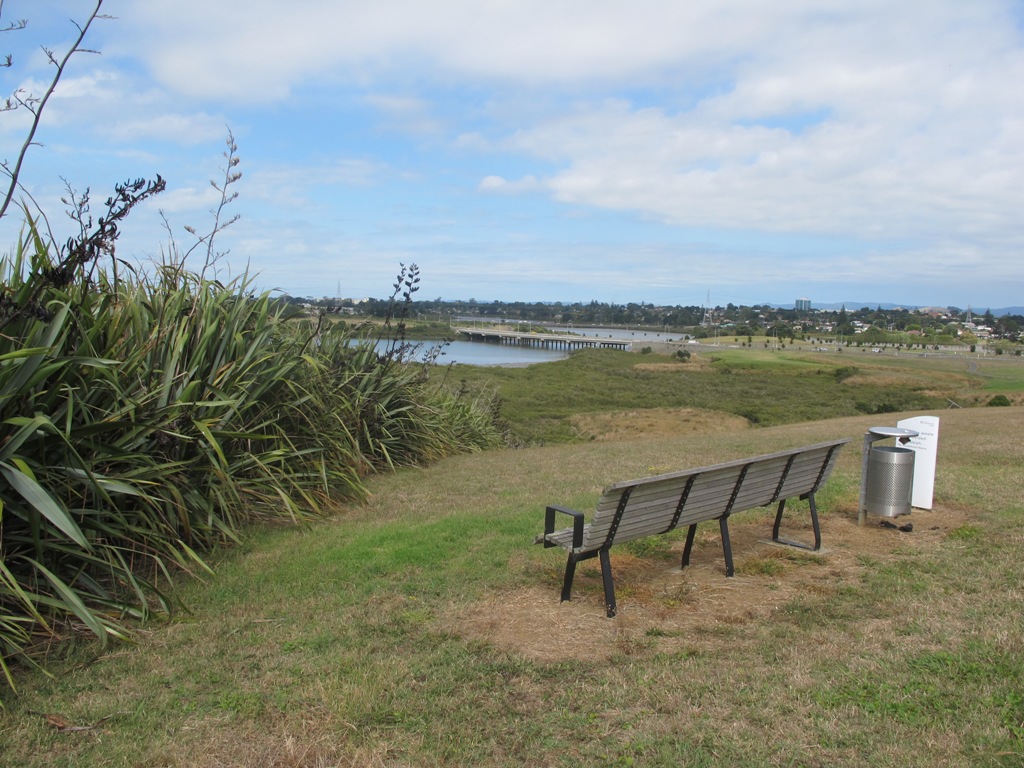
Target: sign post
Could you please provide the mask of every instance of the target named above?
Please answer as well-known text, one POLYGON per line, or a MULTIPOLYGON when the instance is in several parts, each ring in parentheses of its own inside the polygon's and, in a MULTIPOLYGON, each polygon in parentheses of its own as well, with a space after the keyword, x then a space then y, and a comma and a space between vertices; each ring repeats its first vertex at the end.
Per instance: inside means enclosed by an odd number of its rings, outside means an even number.
POLYGON ((897 423, 899 427, 909 429, 919 433, 906 443, 906 447, 915 451, 914 473, 911 502, 912 507, 932 510, 935 473, 938 446, 939 418, 934 416, 922 416, 905 419, 897 423))

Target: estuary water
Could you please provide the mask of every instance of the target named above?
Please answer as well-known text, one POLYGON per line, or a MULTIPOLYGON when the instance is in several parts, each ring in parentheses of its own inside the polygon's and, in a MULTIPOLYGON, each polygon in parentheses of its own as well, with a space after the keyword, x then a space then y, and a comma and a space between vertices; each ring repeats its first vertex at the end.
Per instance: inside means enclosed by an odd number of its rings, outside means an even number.
MULTIPOLYGON (((509 344, 498 344, 455 340, 447 344, 435 363, 439 365, 458 364, 488 366, 519 366, 565 359, 569 354, 568 350, 535 348, 509 344)), ((421 360, 436 343, 424 341, 417 351, 416 359, 421 360)))
MULTIPOLYGON (((455 340, 448 343, 436 361, 438 365, 458 364, 488 366, 520 366, 565 359, 571 353, 564 349, 551 349, 516 345, 455 340)), ((624 329, 559 326, 546 326, 554 333, 569 333, 581 336, 628 340, 635 345, 656 341, 678 340, 680 334, 670 334, 648 330, 644 331, 624 329)), ((414 359, 422 360, 437 343, 427 341, 421 343, 414 359)))
MULTIPOLYGON (((440 365, 446 365, 450 363, 487 366, 519 366, 564 359, 570 354, 569 350, 540 348, 510 344, 500 344, 455 340, 446 345, 443 355, 436 361, 440 365)), ((634 330, 619 328, 580 327, 559 325, 544 326, 553 333, 566 333, 589 337, 629 340, 635 350, 650 342, 681 340, 681 334, 677 334, 646 330, 634 330)), ((418 353, 420 359, 432 347, 432 342, 424 342, 418 353)), ((513 321, 509 324, 514 327, 513 321)))

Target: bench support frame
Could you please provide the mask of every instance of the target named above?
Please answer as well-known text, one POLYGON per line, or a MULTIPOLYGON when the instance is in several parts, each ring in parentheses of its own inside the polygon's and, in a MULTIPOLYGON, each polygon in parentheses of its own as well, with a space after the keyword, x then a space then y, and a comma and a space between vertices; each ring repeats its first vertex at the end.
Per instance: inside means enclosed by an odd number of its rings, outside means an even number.
MULTIPOLYGON (((546 534, 554 531, 555 514, 560 512, 572 516, 574 521, 573 544, 567 560, 561 596, 561 602, 569 601, 571 597, 571 590, 577 563, 596 557, 600 558, 606 609, 608 618, 615 617, 617 610, 609 551, 633 488, 627 488, 622 493, 607 537, 608 543, 599 549, 581 553, 576 551, 582 544, 584 521, 584 515, 578 511, 558 506, 548 506, 545 515, 545 530, 546 534)), ((544 547, 558 546, 545 539, 544 547)))
POLYGON ((786 499, 780 500, 772 532, 772 542, 811 551, 819 551, 821 547, 821 533, 814 495, 810 493, 799 498, 809 500, 810 510, 810 516, 812 524, 814 539, 813 545, 801 542, 780 538, 779 531, 786 503, 786 499))
MULTIPOLYGON (((783 514, 787 500, 784 498, 780 500, 772 531, 772 541, 776 543, 816 552, 821 549, 821 533, 815 498, 815 494, 824 482, 826 471, 831 463, 834 454, 842 447, 838 444, 831 447, 811 490, 798 498, 802 500, 808 500, 814 539, 813 545, 781 538, 779 534, 783 514)), ((795 457, 794 455, 789 461, 781 479, 775 495, 777 500, 795 457)))

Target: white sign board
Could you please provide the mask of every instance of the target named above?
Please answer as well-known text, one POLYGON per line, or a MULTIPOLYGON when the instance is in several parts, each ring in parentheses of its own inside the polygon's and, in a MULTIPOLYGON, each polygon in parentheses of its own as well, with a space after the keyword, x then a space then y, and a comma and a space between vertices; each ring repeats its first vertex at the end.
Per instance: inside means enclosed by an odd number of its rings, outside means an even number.
POLYGON ((935 474, 938 445, 939 418, 934 416, 922 416, 906 419, 898 422, 899 427, 913 430, 919 433, 918 437, 910 438, 909 442, 903 445, 915 451, 914 472, 911 502, 912 507, 924 509, 932 509, 935 474))

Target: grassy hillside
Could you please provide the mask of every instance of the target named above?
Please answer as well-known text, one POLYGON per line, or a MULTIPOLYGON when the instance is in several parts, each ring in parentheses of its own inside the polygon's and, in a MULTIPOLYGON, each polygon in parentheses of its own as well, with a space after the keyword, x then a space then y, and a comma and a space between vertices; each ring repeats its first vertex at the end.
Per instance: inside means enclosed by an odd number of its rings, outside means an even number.
MULTIPOLYGON (((935 511, 914 511, 911 534, 856 524, 860 436, 875 423, 891 424, 903 414, 872 415, 758 429, 545 447, 461 456, 371 479, 369 502, 343 507, 331 521, 257 533, 217 564, 217 577, 185 587, 192 614, 149 626, 136 644, 98 656, 91 645, 68 649, 55 681, 24 673, 0 728, 1 762, 12 765, 310 766, 389 765, 590 765, 1019 766, 1024 758, 1024 632, 1020 620, 1024 510, 1020 408, 980 408, 942 412, 935 511), (691 568, 678 571, 681 540, 669 537, 613 552, 621 616, 604 619, 597 568, 582 567, 571 603, 558 604, 562 556, 529 543, 542 527, 543 507, 556 502, 588 510, 603 485, 613 481, 833 438, 854 437, 820 500, 825 551, 811 555, 765 545, 771 512, 744 513, 732 521, 737 577, 724 578, 716 525, 701 527, 691 568)), ((803 534, 799 504, 788 523, 803 534)))

